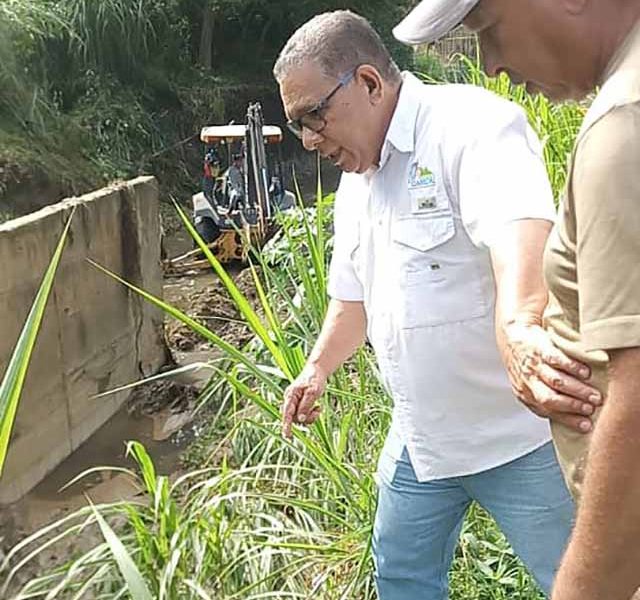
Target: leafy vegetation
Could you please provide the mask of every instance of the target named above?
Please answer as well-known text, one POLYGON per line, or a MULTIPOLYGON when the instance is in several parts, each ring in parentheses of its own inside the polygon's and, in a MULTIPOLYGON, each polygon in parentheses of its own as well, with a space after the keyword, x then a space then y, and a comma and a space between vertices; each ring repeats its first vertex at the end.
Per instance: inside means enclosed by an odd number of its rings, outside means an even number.
MULTIPOLYGON (((243 117, 248 101, 259 95, 273 98, 267 119, 281 118, 271 68, 276 56, 293 29, 317 12, 343 7, 343 3, 327 0, 108 0, 0 0, 0 201, 23 182, 35 179, 46 180, 70 194, 110 180, 154 171, 165 186, 177 191, 188 190, 199 170, 200 144, 191 144, 203 124, 243 117)), ((382 31, 390 32, 391 26, 400 16, 406 2, 358 0, 350 6, 373 19, 382 31)), ((409 51, 394 43, 395 53, 406 63, 410 58, 409 51)))

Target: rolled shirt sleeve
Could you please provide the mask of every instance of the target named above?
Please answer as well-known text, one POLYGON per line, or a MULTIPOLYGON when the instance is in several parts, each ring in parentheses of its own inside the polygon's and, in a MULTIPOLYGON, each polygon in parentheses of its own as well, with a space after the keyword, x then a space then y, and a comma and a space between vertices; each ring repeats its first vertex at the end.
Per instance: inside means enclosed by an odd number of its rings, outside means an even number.
POLYGON ((334 237, 333 252, 330 264, 328 282, 328 292, 330 297, 336 300, 347 301, 364 301, 364 292, 362 284, 355 270, 353 258, 359 243, 359 229, 356 211, 356 204, 363 202, 361 186, 353 185, 353 177, 346 174, 342 176, 336 195, 334 214, 334 237))
POLYGON ((551 186, 546 171, 540 141, 528 123, 523 110, 516 105, 502 99, 491 98, 491 106, 486 107, 482 124, 477 130, 473 140, 464 150, 461 158, 458 180, 461 216, 468 234, 477 246, 491 247, 505 229, 505 225, 517 220, 528 219, 539 219, 555 221, 556 213, 551 186))
POLYGON ((640 346, 640 175, 640 104, 635 103, 616 108, 591 128, 583 140, 576 155, 572 181, 575 204, 577 249, 576 253, 581 337, 589 350, 623 348, 640 346))

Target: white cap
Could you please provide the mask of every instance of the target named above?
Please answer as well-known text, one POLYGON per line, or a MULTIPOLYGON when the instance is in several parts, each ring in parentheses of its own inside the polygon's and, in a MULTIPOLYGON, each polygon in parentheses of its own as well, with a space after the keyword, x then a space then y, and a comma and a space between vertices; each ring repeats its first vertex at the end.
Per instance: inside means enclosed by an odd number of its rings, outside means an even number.
POLYGON ((434 42, 457 26, 477 4, 480 0, 422 0, 393 30, 394 37, 403 43, 411 45, 434 42))

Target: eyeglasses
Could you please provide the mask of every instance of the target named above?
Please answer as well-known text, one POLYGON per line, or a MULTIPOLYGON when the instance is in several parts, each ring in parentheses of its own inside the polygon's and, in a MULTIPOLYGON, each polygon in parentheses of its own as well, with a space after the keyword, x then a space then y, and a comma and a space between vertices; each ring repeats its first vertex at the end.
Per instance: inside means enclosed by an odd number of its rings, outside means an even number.
POLYGON ((328 107, 330 101, 337 92, 351 82, 355 75, 357 68, 356 68, 340 78, 336 87, 327 95, 323 98, 312 108, 306 112, 297 119, 288 121, 287 126, 292 133, 301 140, 303 137, 303 131, 305 128, 315 133, 321 133, 327 124, 325 118, 321 115, 328 107))

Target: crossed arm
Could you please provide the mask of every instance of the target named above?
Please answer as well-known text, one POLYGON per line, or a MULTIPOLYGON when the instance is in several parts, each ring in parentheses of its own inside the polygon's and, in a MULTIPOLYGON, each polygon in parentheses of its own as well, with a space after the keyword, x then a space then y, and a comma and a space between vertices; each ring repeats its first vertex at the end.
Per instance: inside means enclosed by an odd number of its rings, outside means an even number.
POLYGON ((601 401, 600 393, 585 382, 591 373, 585 365, 568 357, 555 347, 542 327, 542 315, 549 298, 543 281, 542 258, 551 223, 541 219, 521 219, 506 225, 500 236, 491 244, 491 255, 496 282, 496 337, 515 395, 535 414, 558 421, 578 431, 587 432, 592 429, 591 416, 601 401))

